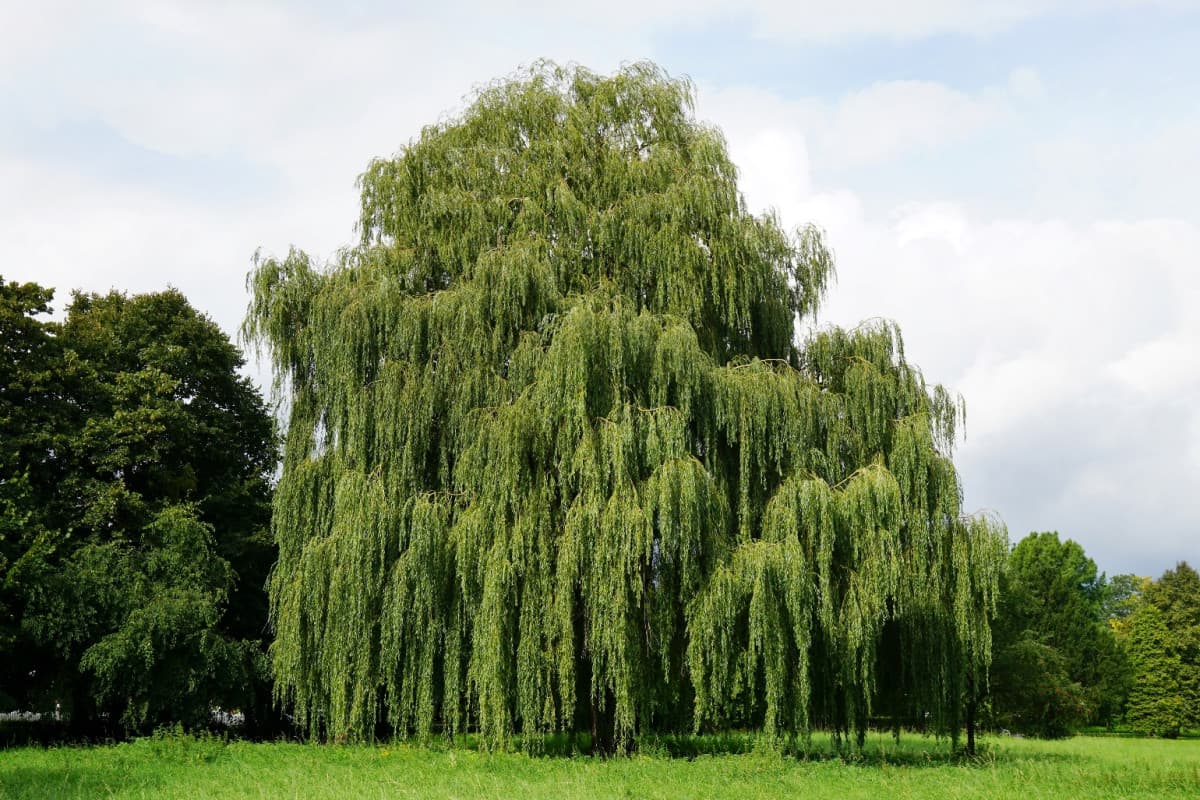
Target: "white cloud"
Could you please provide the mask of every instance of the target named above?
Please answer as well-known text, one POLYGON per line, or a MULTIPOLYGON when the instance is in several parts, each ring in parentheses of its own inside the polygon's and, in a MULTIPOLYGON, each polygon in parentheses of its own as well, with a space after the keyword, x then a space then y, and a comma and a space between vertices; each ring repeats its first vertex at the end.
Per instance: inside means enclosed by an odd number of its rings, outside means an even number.
POLYGON ((954 252, 960 254, 966 251, 970 245, 969 223, 964 213, 953 204, 942 203, 938 204, 920 204, 898 210, 897 219, 893 227, 896 237, 896 246, 902 248, 909 245, 929 241, 947 243, 954 252))
POLYGON ((911 40, 946 34, 989 35, 1007 31, 1025 22, 1050 16, 1081 16, 1118 8, 1187 8, 1194 0, 911 0, 900 4, 891 0, 844 0, 835 3, 816 0, 683 0, 622 0, 590 1, 562 4, 545 0, 518 2, 504 7, 516 11, 528 10, 537 15, 567 15, 582 23, 616 29, 692 26, 736 18, 748 19, 757 38, 787 42, 822 43, 868 38, 911 40))
POLYGON ((1200 195, 1193 189, 1200 176, 1200 150, 1195 143, 1200 140, 1200 116, 1193 107, 1179 108, 1174 119, 1132 120, 1106 108, 1103 113, 1035 142, 1030 149, 1030 159, 1040 178, 1035 200, 1038 210, 1071 207, 1077 214, 1106 215, 1138 209, 1145 215, 1200 219, 1200 195), (1111 116, 1121 123, 1133 122, 1131 131, 1115 125, 1112 131, 1102 125, 1102 116, 1111 116))
POLYGON ((77 37, 81 27, 70 22, 70 9, 67 3, 56 0, 45 0, 37 3, 11 3, 4 9, 3 22, 0 26, 0 68, 10 69, 21 65, 49 50, 55 50, 77 37))
POLYGON ((136 292, 161 290, 169 283, 184 291, 198 308, 209 311, 227 332, 235 330, 244 306, 240 291, 253 251, 252 239, 247 238, 249 223, 238 226, 233 218, 197 206, 181 205, 176 199, 154 191, 128 187, 114 187, 48 166, 0 160, 0 185, 6 188, 0 199, 0 241, 4 242, 5 279, 33 280, 57 289, 54 306, 60 314, 72 289, 103 292, 113 289, 136 292))
POLYGON ((1007 84, 1008 91, 1016 98, 1026 101, 1039 101, 1047 98, 1047 89, 1036 71, 1029 67, 1018 67, 1010 73, 1007 84))
POLYGON ((890 81, 876 84, 841 98, 822 132, 826 151, 832 153, 841 163, 858 164, 881 161, 912 148, 928 149, 944 142, 964 137, 995 120, 1002 112, 1001 103, 986 97, 972 97, 937 83, 925 81, 890 81))
POLYGON ((1188 330, 1182 333, 1175 332, 1136 346, 1108 365, 1108 370, 1115 379, 1129 388, 1148 396, 1166 396, 1190 389, 1194 394, 1200 379, 1200 347, 1196 344, 1200 339, 1200 331, 1188 330))
MULTIPOLYGON (((769 115, 775 126, 758 134, 759 138, 781 134, 804 142, 806 171, 809 152, 826 170, 882 163, 913 152, 933 152, 937 147, 958 142, 1015 116, 1024 105, 1042 99, 1045 91, 1036 72, 1028 68, 1017 68, 1003 84, 969 94, 932 81, 881 81, 844 95, 832 103, 813 98, 785 101, 773 93, 751 87, 720 88, 705 86, 699 87, 698 116, 718 123, 732 139, 737 134, 742 155, 740 162, 754 160, 759 149, 748 138, 746 131, 753 121, 769 115), (745 108, 749 117, 737 112, 745 108)), ((783 148, 763 142, 776 156, 791 157, 783 148)))

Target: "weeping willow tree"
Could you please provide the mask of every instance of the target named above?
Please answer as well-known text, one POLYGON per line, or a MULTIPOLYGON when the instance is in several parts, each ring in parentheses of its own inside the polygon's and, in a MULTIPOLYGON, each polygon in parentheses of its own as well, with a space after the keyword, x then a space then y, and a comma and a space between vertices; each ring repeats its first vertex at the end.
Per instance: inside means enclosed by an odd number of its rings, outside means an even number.
POLYGON ((906 362, 898 328, 883 322, 796 339, 797 322, 814 314, 833 274, 833 260, 816 228, 786 233, 774 217, 748 214, 720 132, 693 119, 691 86, 643 63, 610 76, 543 64, 480 90, 463 113, 427 128, 394 158, 372 162, 361 178, 360 240, 324 266, 298 252, 257 262, 245 335, 270 351, 289 419, 273 522, 280 557, 269 584, 275 640, 271 654, 278 696, 314 734, 338 740, 476 730, 495 747, 556 732, 591 731, 594 741, 622 747, 640 732, 754 727, 787 736, 822 727, 844 736, 865 731, 869 718, 922 719, 956 737, 991 656, 989 623, 1006 542, 998 523, 962 516, 960 485, 950 457, 962 416, 961 403, 906 362))

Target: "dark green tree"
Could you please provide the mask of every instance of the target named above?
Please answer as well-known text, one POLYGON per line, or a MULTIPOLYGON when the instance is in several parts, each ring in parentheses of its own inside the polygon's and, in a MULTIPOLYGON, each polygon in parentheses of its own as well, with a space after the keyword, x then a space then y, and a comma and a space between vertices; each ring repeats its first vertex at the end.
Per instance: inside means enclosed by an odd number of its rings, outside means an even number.
POLYGON ((1047 738, 1067 737, 1087 721, 1090 709, 1089 699, 1083 687, 1069 677, 1065 657, 1056 649, 1038 640, 1032 632, 1026 631, 1014 642, 999 642, 992 668, 993 679, 991 696, 994 712, 994 722, 999 727, 1047 738))
POLYGON ((993 671, 993 709, 998 721, 1010 728, 1043 735, 1064 735, 1079 725, 1091 721, 1109 723, 1120 714, 1128 684, 1126 659, 1105 617, 1106 581, 1080 545, 1072 540, 1061 541, 1057 532, 1032 533, 1013 547, 1002 583, 1001 609, 996 626, 997 659, 993 671), (1045 692, 1035 687, 1058 687, 1061 702, 1049 705, 1041 699, 1045 692))
POLYGON ((1166 616, 1154 603, 1144 603, 1129 617, 1128 648, 1134 679, 1128 702, 1127 720, 1134 729, 1145 734, 1171 738, 1177 737, 1183 728, 1194 720, 1185 692, 1184 665, 1180 656, 1179 643, 1168 628, 1166 616))
POLYGON ((52 291, 31 283, 6 282, 0 277, 0 655, 0 707, 14 708, 20 699, 14 694, 18 676, 28 674, 17 654, 20 625, 20 608, 3 588, 3 580, 13 562, 20 557, 25 542, 38 536, 44 523, 43 488, 54 483, 55 473, 47 455, 59 449, 60 426, 54 424, 68 411, 62 397, 61 351, 53 333, 56 326, 39 317, 49 314, 52 291))
POLYGON ((1172 647, 1180 661, 1178 679, 1180 696, 1185 706, 1185 725, 1200 725, 1200 575, 1186 562, 1179 562, 1174 569, 1169 569, 1158 579, 1147 586, 1143 595, 1145 601, 1159 610, 1170 637, 1172 647))
POLYGON ((265 581, 274 554, 269 538, 269 477, 276 457, 272 423, 255 389, 239 374, 240 354, 212 322, 196 312, 176 290, 141 296, 76 294, 62 324, 34 322, 51 295, 41 289, 42 305, 28 304, 19 328, 40 344, 23 348, 4 391, 41 392, 40 412, 8 423, 19 436, 5 440, 4 487, 18 486, 22 495, 1 509, 6 553, 2 589, 10 634, 3 678, 6 692, 24 707, 48 707, 60 700, 76 726, 86 727, 104 712, 130 729, 170 720, 197 722, 207 717, 209 702, 254 703, 253 686, 264 686, 265 581))
POLYGON ((832 275, 832 258, 816 228, 785 233, 774 218, 747 213, 721 133, 694 121, 690 85, 640 63, 609 77, 545 64, 481 90, 463 114, 429 127, 397 157, 373 162, 361 178, 361 240, 324 268, 298 252, 257 265, 245 334, 269 349, 290 415, 273 523, 281 555, 271 583, 276 689, 311 730, 335 738, 370 738, 382 721, 395 733, 478 730, 495 746, 519 732, 531 746, 546 732, 590 730, 599 747, 627 744, 638 731, 752 726, 787 735, 818 726, 861 734, 871 713, 931 717, 937 730, 959 734, 990 660, 990 619, 1006 541, 995 523, 961 516, 959 480, 950 459, 961 404, 906 361, 897 327, 879 323, 796 341, 796 321, 814 313, 832 275))

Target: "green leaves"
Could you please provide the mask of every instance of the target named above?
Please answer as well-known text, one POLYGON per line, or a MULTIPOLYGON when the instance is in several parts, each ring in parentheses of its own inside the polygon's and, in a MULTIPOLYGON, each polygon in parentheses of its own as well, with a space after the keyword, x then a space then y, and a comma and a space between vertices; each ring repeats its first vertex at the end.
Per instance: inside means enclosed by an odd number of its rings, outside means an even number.
POLYGON ((1109 722, 1119 713, 1124 700, 1126 668, 1114 635, 1103 615, 1104 578, 1079 544, 1071 540, 1061 541, 1057 532, 1032 533, 1013 548, 1003 584, 1003 605, 996 632, 1002 651, 1015 646, 1027 650, 1026 639, 1053 651, 1055 668, 1044 670, 1040 679, 1007 669, 1009 665, 1022 668, 1032 662, 1016 653, 1011 656, 998 653, 996 675, 998 698, 995 707, 1010 728, 1026 729, 1020 718, 1028 719, 1028 731, 1050 735, 1064 735, 1086 721, 1109 722), (1035 696, 1026 695, 1023 688, 1028 684, 1073 686, 1080 702, 1047 706, 1035 696))
POLYGON ((139 546, 89 545, 80 550, 73 562, 71 578, 86 603, 102 599, 119 607, 112 626, 82 653, 80 668, 96 677, 95 692, 100 705, 119 701, 123 722, 131 729, 163 717, 201 726, 207 719, 207 704, 192 701, 198 687, 229 692, 250 682, 249 651, 244 644, 229 640, 215 632, 234 576, 227 562, 216 556, 211 528, 197 520, 192 509, 176 506, 162 511, 148 528, 139 546), (96 586, 99 580, 113 591, 106 592, 96 586))
POLYGON ((1194 698, 1186 684, 1187 668, 1181 658, 1180 643, 1168 629, 1163 612, 1153 603, 1143 603, 1130 615, 1127 644, 1133 673, 1133 680, 1128 703, 1127 718, 1133 729, 1141 733, 1176 739, 1184 726, 1194 722, 1196 715, 1191 702, 1194 698))
POLYGON ((0 283, 0 344, 11 353, 0 388, 0 616, 0 681, 22 707, 51 707, 59 698, 80 734, 103 713, 133 729, 168 720, 205 721, 211 701, 245 705, 260 680, 266 607, 264 583, 275 553, 266 535, 270 475, 277 459, 273 426, 254 387, 238 373, 242 356, 212 322, 195 311, 177 290, 140 296, 75 294, 63 323, 40 323, 51 293, 36 286, 0 283))
POLYGON ((954 728, 964 680, 986 669, 996 570, 978 562, 1003 556, 977 540, 1003 538, 997 525, 960 519, 958 479, 948 458, 962 408, 906 362, 896 326, 881 323, 796 341, 795 323, 815 310, 833 275, 833 259, 817 229, 783 232, 774 217, 747 214, 721 134, 691 117, 692 87, 649 64, 634 64, 609 77, 540 63, 525 75, 486 86, 462 114, 429 127, 393 159, 372 162, 362 177, 361 240, 325 269, 298 253, 257 263, 245 333, 270 351, 291 416, 273 523, 281 557, 271 580, 276 691, 314 732, 337 738, 370 738, 383 719, 398 733, 479 730, 496 747, 518 733, 533 748, 540 733, 584 729, 620 748, 638 731, 731 724, 794 733, 814 724, 863 729, 880 669, 901 675, 896 714, 934 712, 942 730, 954 728), (904 649, 881 656, 877 645, 889 625, 904 630, 904 649))
POLYGON ((1126 638, 1133 678, 1129 699, 1128 718, 1136 729, 1162 736, 1175 737, 1182 728, 1200 723, 1200 576, 1187 562, 1180 562, 1156 581, 1146 582, 1141 599, 1127 619, 1126 638))

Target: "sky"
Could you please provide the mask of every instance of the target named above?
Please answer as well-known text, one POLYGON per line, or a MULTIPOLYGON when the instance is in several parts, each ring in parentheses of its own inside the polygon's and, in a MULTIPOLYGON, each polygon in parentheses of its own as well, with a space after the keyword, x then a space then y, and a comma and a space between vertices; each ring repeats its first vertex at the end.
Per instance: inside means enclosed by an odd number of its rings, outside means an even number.
MULTIPOLYGON (((1006 522, 1014 542, 1033 530, 1052 530, 1079 542, 1105 572, 1157 575, 1180 559, 1200 564, 1200 42, 1200 0, 843 0, 837 3, 706 0, 465 3, 345 2, 0 2, 0 275, 56 287, 59 314, 73 290, 145 292, 174 286, 234 337, 249 300, 243 286, 254 253, 283 254, 294 245, 323 260, 354 240, 355 180, 372 158, 394 155, 426 125, 462 109, 474 88, 544 57, 609 73, 623 63, 647 59, 695 83, 697 117, 724 130, 749 209, 774 212, 789 229, 811 221, 824 229, 838 259, 838 277, 815 324, 851 327, 876 316, 899 322, 910 361, 967 400, 966 437, 956 451, 967 511, 993 510, 1006 522)), ((248 374, 261 381, 267 368, 252 362, 248 374)))

